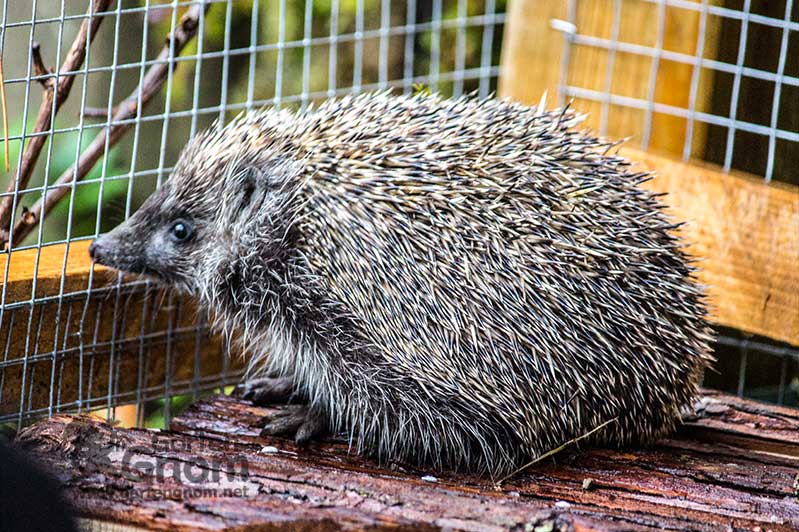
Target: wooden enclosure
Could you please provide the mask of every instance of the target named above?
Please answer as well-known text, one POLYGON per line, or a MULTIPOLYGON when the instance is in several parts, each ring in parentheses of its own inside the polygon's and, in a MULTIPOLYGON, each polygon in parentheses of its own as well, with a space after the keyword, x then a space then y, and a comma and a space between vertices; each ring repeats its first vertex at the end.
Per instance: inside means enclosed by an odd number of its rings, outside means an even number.
MULTIPOLYGON (((431 476, 402 464, 381 465, 348 453, 347 443, 333 439, 304 450, 285 440, 260 438, 256 423, 268 411, 222 395, 197 403, 158 436, 164 447, 153 446, 153 431, 124 429, 91 417, 59 415, 23 430, 18 441, 58 470, 86 523, 99 531, 120 525, 168 530, 424 529, 478 530, 655 530, 661 528, 795 530, 799 527, 799 413, 706 391, 676 436, 647 449, 603 450, 556 455, 499 486, 487 479, 458 475, 431 476), (250 468, 248 477, 236 477, 227 484, 161 479, 122 460, 124 453, 211 470, 227 455, 243 456, 250 468), (180 490, 200 488, 247 488, 248 496, 196 496, 180 490), (177 489, 174 496, 140 495, 153 486, 177 489)), ((659 115, 647 127, 641 111, 576 99, 574 106, 590 113, 587 126, 632 139, 620 150, 641 169, 657 174, 646 186, 664 194, 671 216, 688 223, 680 230, 707 286, 713 323, 799 346, 799 188, 764 182, 764 178, 697 161, 694 147, 704 145, 711 134, 700 121, 688 129, 683 119, 659 115), (636 144, 646 137, 648 152, 636 144)), ((220 339, 167 331, 191 331, 192 302, 177 300, 148 314, 131 312, 122 327, 92 290, 116 285, 116 275, 90 263, 86 241, 7 254, 6 305, 74 291, 68 305, 75 305, 62 327, 99 333, 92 341, 109 347, 90 354, 95 362, 91 369, 79 367, 81 335, 63 335, 75 351, 59 360, 25 360, 31 350, 25 328, 13 328, 5 316, 0 337, 15 364, 4 371, 0 413, 19 411, 21 397, 39 409, 52 405, 53 382, 57 382, 60 402, 109 395, 111 361, 116 365, 113 395, 134 401, 137 387, 241 371, 241 361, 235 357, 224 364, 220 339), (162 342, 147 343, 155 362, 142 373, 140 342, 114 342, 119 337, 134 339, 146 324, 151 338, 171 338, 170 359, 157 358, 168 347, 162 342), (175 304, 186 310, 175 315, 175 304)), ((548 90, 550 105, 557 99, 562 75, 600 91, 607 85, 608 58, 595 50, 575 48, 564 73, 564 36, 551 21, 567 19, 565 0, 510 0, 506 22, 499 95, 535 105, 548 90)), ((708 111, 713 78, 702 76, 691 91, 692 72, 679 63, 662 62, 663 81, 649 84, 650 61, 618 53, 613 68, 629 72, 613 91, 635 97, 652 92, 666 104, 708 111)), ((719 21, 686 12, 683 18, 667 17, 663 32, 664 46, 692 54, 700 31, 704 31, 703 56, 712 58, 721 45, 719 21)), ((612 1, 581 1, 577 22, 610 39, 612 1)), ((638 31, 619 38, 652 45, 654 3, 625 1, 623 5, 638 31)), ((130 309, 145 308, 141 300, 154 297, 142 286, 133 286, 126 295, 130 309)), ((34 311, 53 319, 67 312, 57 298, 34 311)), ((49 343, 58 337, 45 330, 39 341, 49 343)), ((29 310, 20 310, 20 320, 30 322, 29 310)))

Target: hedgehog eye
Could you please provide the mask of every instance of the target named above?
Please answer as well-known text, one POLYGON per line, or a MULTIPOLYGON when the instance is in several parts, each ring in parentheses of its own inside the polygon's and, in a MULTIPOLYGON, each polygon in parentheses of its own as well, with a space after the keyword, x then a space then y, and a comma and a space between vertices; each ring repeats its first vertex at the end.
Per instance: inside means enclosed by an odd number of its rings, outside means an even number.
POLYGON ((187 221, 182 219, 177 219, 172 225, 170 229, 170 234, 173 239, 177 242, 183 242, 187 240, 192 236, 193 230, 191 223, 187 221))

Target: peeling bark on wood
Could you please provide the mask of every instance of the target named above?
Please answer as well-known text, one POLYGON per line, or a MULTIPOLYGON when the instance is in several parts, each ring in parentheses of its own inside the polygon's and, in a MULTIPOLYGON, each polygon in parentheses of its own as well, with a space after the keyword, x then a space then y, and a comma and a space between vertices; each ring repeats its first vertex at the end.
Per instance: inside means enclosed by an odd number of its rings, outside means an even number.
POLYGON ((97 521, 162 530, 333 530, 350 529, 549 530, 796 530, 799 526, 799 411, 756 403, 707 391, 698 405, 697 415, 685 423, 677 435, 647 449, 597 449, 559 454, 496 488, 488 479, 431 473, 396 464, 384 469, 372 461, 349 453, 346 443, 332 439, 302 450, 289 440, 260 437, 256 422, 270 411, 230 397, 218 396, 199 402, 172 423, 170 431, 123 430, 86 416, 58 416, 20 432, 18 442, 38 455, 59 475, 82 517, 97 521))

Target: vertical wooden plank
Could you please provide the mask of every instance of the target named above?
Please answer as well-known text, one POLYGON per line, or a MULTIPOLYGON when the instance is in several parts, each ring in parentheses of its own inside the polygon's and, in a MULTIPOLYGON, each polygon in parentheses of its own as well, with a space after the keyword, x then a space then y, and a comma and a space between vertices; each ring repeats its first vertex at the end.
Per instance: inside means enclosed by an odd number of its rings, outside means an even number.
MULTIPOLYGON (((685 109, 689 108, 691 97, 691 82, 694 70, 694 66, 661 59, 659 66, 654 100, 657 102, 685 109)), ((696 11, 667 7, 665 13, 663 49, 693 55, 698 53, 697 49, 702 15, 696 11)), ((686 119, 655 113, 653 117, 651 144, 648 149, 682 156, 686 133, 686 119)), ((714 75, 712 70, 700 68, 694 108, 698 112, 709 112, 712 103, 714 75)), ((720 26, 721 22, 717 16, 706 15, 704 36, 701 57, 715 59, 718 52, 720 26)), ((691 157, 699 158, 703 156, 708 133, 708 125, 702 122, 694 121, 691 157)), ((709 4, 718 5, 723 4, 723 0, 711 0, 709 4)))
MULTIPOLYGON (((544 90, 556 95, 561 73, 561 61, 565 47, 563 34, 550 26, 551 19, 566 19, 567 0, 511 0, 509 7, 502 61, 502 75, 499 85, 499 95, 529 104, 538 103, 544 90)), ((571 86, 602 92, 608 88, 607 75, 611 53, 605 48, 572 43, 566 81, 571 86)), ((650 75, 654 59, 644 55, 618 51, 614 53, 610 86, 611 94, 644 100, 649 100, 650 75)), ((634 0, 622 0, 618 41, 655 48, 659 29, 659 8, 658 4, 634 0)), ((696 54, 702 15, 696 11, 669 6, 664 9, 663 49, 691 55, 696 54)), ((657 65, 654 101, 681 108, 689 108, 693 65, 660 59, 657 65)), ((575 23, 578 33, 611 41, 613 37, 614 0, 579 0, 577 4, 575 23)), ((687 129, 687 119, 661 114, 653 113, 649 148, 674 155, 682 155, 687 129)), ((644 110, 610 104, 607 113, 607 135, 615 138, 630 137, 632 145, 640 143, 644 132, 646 114, 644 110)), ((574 98, 574 108, 588 114, 587 127, 599 130, 603 104, 592 99, 574 98)), ((714 57, 718 46, 719 19, 708 15, 705 20, 705 34, 702 57, 714 57)), ((697 111, 707 111, 710 106, 712 71, 701 70, 695 98, 697 111)), ((703 155, 707 134, 707 125, 695 121, 693 130, 692 155, 703 155)))
POLYGON ((550 19, 566 19, 566 0, 514 0, 509 2, 501 56, 501 70, 498 87, 499 95, 529 104, 540 102, 542 94, 547 90, 553 99, 559 84, 561 55, 564 47, 563 35, 550 27, 550 19))

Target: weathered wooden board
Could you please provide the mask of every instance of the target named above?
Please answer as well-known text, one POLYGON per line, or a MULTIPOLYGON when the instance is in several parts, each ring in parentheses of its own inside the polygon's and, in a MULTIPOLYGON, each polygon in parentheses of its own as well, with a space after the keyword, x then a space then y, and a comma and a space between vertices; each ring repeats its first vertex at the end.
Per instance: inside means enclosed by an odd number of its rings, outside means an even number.
POLYGON ((690 254, 698 259, 699 279, 707 287, 711 309, 711 318, 715 323, 799 345, 799 189, 778 183, 766 184, 762 180, 740 173, 725 174, 712 165, 694 162, 686 163, 638 150, 625 149, 621 152, 637 163, 637 168, 654 172, 657 176, 643 186, 667 194, 663 201, 670 206, 669 211, 676 220, 687 222, 681 231, 690 254))
POLYGON ((498 531, 503 530, 797 530, 799 521, 799 411, 761 404, 708 392, 698 404, 697 417, 686 422, 677 436, 645 449, 572 451, 537 465, 497 487, 490 480, 461 475, 436 474, 396 464, 384 469, 371 461, 349 453, 345 442, 332 439, 301 450, 289 440, 259 437, 257 422, 268 410, 222 395, 196 404, 173 422, 169 433, 115 428, 94 418, 58 416, 22 431, 17 441, 56 470, 81 515, 96 523, 114 523, 160 530, 328 530, 397 529, 498 531))
POLYGON ((39 415, 58 411, 57 405, 87 408, 128 403, 140 397, 161 397, 167 392, 189 389, 194 382, 209 387, 235 380, 243 362, 238 358, 226 359, 221 340, 209 336, 208 331, 197 327, 197 312, 193 301, 168 294, 139 282, 118 283, 116 274, 100 266, 93 267, 87 253, 88 241, 70 243, 68 250, 61 245, 14 252, 0 256, 0 271, 4 277, 10 256, 3 309, 0 313, 0 384, 0 416, 39 410, 39 415))

